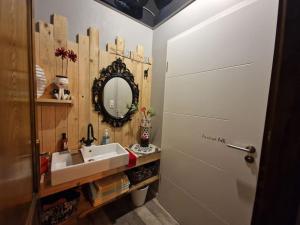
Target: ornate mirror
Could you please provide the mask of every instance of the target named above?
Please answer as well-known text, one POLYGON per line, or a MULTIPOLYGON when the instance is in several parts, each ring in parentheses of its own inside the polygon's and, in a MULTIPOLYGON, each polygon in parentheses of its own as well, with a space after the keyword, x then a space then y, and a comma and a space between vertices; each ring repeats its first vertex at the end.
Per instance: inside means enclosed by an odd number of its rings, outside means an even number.
POLYGON ((100 77, 95 79, 92 87, 93 103, 95 107, 95 110, 103 115, 103 121, 108 123, 115 127, 119 127, 131 119, 131 115, 135 112, 135 109, 138 103, 139 96, 139 92, 138 85, 134 83, 134 77, 132 73, 127 69, 125 63, 119 58, 106 68, 103 68, 100 72, 100 77))

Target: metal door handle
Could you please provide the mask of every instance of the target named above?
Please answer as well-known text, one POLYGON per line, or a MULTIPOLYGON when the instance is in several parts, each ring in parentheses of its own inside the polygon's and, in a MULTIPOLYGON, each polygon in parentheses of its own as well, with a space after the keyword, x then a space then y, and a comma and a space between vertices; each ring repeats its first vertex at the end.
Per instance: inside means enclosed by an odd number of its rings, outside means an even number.
POLYGON ((244 158, 247 163, 254 163, 255 159, 254 158, 251 154, 255 153, 256 151, 255 147, 253 146, 247 146, 246 148, 230 144, 226 144, 228 147, 233 148, 238 150, 243 151, 248 153, 244 158))
POLYGON ((255 147, 253 146, 247 146, 246 148, 230 144, 227 144, 228 147, 243 151, 244 151, 248 153, 255 153, 256 151, 255 147))

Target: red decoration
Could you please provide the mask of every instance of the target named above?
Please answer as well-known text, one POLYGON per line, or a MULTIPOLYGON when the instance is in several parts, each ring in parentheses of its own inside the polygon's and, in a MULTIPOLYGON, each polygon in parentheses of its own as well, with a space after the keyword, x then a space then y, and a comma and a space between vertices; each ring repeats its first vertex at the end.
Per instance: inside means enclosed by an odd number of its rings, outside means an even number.
POLYGON ((71 61, 76 62, 77 60, 77 56, 74 52, 73 50, 68 50, 68 54, 67 52, 68 56, 68 57, 71 61))
POLYGON ((63 64, 64 59, 67 59, 66 74, 68 73, 68 64, 69 60, 73 62, 76 62, 77 60, 77 56, 74 52, 73 50, 68 50, 63 47, 59 48, 58 47, 55 51, 55 55, 56 57, 60 57, 62 61, 62 75, 64 72, 64 62, 63 64))
POLYGON ((68 54, 68 52, 65 48, 61 47, 63 48, 57 48, 55 52, 55 56, 57 57, 61 57, 62 59, 62 60, 66 58, 68 54))

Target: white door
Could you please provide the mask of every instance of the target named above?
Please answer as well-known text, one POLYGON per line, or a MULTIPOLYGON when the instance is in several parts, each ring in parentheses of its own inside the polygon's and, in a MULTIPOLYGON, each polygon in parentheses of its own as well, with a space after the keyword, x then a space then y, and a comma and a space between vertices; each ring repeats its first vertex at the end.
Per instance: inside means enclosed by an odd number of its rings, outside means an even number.
POLYGON ((161 202, 182 225, 250 225, 256 189, 261 151, 274 50, 278 8, 278 0, 246 0, 201 23, 168 41, 167 52, 168 69, 165 82, 164 113, 163 122, 162 153, 162 177, 159 196, 161 202), (254 163, 246 162, 247 152, 228 146, 231 145, 244 148, 248 146, 255 147, 256 153, 250 155, 254 157, 254 163))

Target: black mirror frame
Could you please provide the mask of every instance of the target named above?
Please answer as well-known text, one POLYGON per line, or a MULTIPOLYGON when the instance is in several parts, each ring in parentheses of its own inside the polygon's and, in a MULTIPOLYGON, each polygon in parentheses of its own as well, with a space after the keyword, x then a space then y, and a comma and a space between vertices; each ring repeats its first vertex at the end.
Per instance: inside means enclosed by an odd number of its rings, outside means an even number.
POLYGON ((121 58, 119 58, 106 68, 103 68, 100 72, 100 77, 95 79, 93 83, 92 90, 92 101, 94 105, 94 110, 103 115, 102 122, 106 122, 115 127, 121 127, 126 122, 131 120, 131 116, 135 113, 136 109, 132 106, 138 106, 139 96, 139 90, 138 85, 134 83, 134 77, 132 73, 127 69, 126 64, 122 62, 121 58), (127 113, 121 118, 115 117, 108 113, 104 106, 103 95, 104 88, 107 82, 113 78, 117 77, 123 78, 129 85, 131 89, 132 93, 132 103, 127 113))

